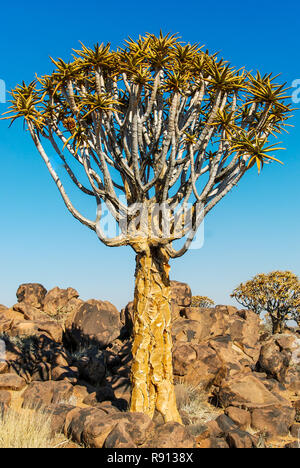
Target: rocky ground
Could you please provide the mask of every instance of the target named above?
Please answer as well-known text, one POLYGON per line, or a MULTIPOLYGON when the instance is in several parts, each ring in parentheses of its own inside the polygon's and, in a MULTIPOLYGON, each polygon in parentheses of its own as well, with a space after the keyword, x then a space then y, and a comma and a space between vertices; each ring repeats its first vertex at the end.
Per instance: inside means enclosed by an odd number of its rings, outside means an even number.
POLYGON ((175 423, 164 423, 158 413, 152 422, 146 415, 127 412, 130 395, 131 334, 132 326, 132 302, 121 313, 109 302, 96 300, 82 301, 76 290, 55 288, 47 292, 43 286, 36 284, 21 285, 17 292, 18 303, 10 308, 0 305, 0 337, 7 347, 4 359, 0 360, 0 406, 4 412, 9 408, 20 413, 25 406, 51 414, 52 433, 62 433, 69 439, 68 447, 115 448, 127 447, 184 448, 274 448, 278 447, 299 448, 300 432, 300 335, 298 330, 286 330, 284 334, 272 336, 261 323, 259 317, 249 310, 240 310, 231 306, 219 306, 207 309, 191 307, 191 290, 187 284, 172 281, 172 329, 174 344, 173 357, 177 399, 185 427, 175 423))

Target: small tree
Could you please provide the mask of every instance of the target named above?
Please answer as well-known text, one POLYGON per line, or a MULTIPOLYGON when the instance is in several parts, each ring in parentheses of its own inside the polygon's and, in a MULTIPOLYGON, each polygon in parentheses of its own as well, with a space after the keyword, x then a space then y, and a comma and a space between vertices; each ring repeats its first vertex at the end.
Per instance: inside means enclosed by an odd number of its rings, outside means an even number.
POLYGON ((193 296, 192 299, 191 305, 194 307, 207 308, 211 307, 215 304, 213 300, 208 297, 204 296, 193 296))
POLYGON ((183 44, 176 36, 147 34, 136 41, 129 39, 123 49, 112 51, 109 45, 97 45, 92 49, 83 46, 71 62, 66 63, 61 59, 53 61, 55 69, 51 75, 40 78, 28 85, 24 83, 12 91, 11 120, 24 119, 33 141, 53 179, 68 209, 74 217, 96 233, 101 241, 108 246, 131 246, 136 253, 136 277, 134 303, 134 330, 131 410, 147 413, 152 417, 156 408, 167 421, 181 421, 176 405, 173 383, 170 301, 169 260, 183 255, 192 243, 202 220, 213 208, 242 178, 256 164, 260 172, 264 164, 276 160, 269 152, 279 148, 267 145, 268 138, 283 129, 291 110, 286 103, 284 85, 275 84, 271 75, 252 75, 242 70, 236 70, 223 60, 196 45, 183 44), (94 200, 97 211, 96 220, 90 220, 76 209, 65 190, 66 185, 53 163, 51 148, 60 160, 59 167, 65 170, 63 177, 68 177, 87 198, 94 200), (103 222, 104 208, 118 222, 118 231, 111 237, 104 231, 103 222), (179 246, 173 242, 181 240, 184 244, 179 246))
POLYGON ((252 310, 260 315, 263 312, 267 312, 272 322, 273 330, 274 334, 283 332, 286 320, 299 318, 300 302, 300 282, 298 277, 290 271, 275 271, 268 274, 258 274, 251 280, 245 283, 240 284, 238 288, 236 288, 231 296, 235 298, 243 306, 252 310))

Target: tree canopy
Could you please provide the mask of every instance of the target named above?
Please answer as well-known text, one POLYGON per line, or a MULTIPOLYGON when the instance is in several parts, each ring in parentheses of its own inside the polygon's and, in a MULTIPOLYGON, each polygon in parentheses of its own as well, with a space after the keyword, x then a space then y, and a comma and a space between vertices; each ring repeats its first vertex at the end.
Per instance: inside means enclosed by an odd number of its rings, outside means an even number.
POLYGON ((273 332, 276 333, 282 331, 287 320, 299 319, 300 305, 300 280, 295 274, 289 271, 275 271, 268 274, 258 274, 253 279, 241 284, 233 291, 232 296, 241 304, 259 314, 263 312, 267 312, 271 319, 273 324, 273 332))
POLYGON ((255 165, 259 173, 265 164, 278 160, 271 153, 282 148, 267 141, 284 129, 292 108, 288 105, 285 84, 276 83, 276 76, 250 73, 243 69, 236 69, 226 61, 197 44, 185 44, 176 35, 159 35, 147 34, 137 40, 128 39, 122 48, 113 51, 109 44, 96 44, 92 49, 82 45, 81 50, 76 50, 71 61, 52 59, 55 68, 52 74, 40 77, 28 84, 22 83, 13 90, 8 120, 24 119, 33 140, 60 192, 67 207, 74 217, 97 233, 100 239, 108 246, 130 245, 135 248, 143 237, 152 245, 162 244, 171 258, 178 257, 186 253, 202 219, 240 180, 255 165), (69 177, 81 192, 94 199, 97 212, 96 219, 90 220, 76 209, 66 191, 63 177, 69 177), (100 220, 103 213, 103 203, 119 225, 118 235, 109 238, 102 229, 100 220), (56 169, 51 151, 51 146, 65 170, 62 177, 56 169), (184 245, 176 251, 172 242, 184 238, 184 245), (149 231, 149 216, 156 219, 149 231), (156 204, 160 205, 158 212, 153 215, 156 204))

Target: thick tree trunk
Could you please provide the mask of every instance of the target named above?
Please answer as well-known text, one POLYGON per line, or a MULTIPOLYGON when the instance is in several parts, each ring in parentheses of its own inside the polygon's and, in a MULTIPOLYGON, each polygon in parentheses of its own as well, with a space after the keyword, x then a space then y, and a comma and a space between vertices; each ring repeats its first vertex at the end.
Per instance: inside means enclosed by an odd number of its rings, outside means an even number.
POLYGON ((173 382, 171 323, 169 269, 168 258, 163 249, 156 247, 149 247, 146 252, 137 253, 136 262, 136 278, 134 304, 134 334, 133 351, 132 382, 133 388, 131 402, 131 412, 142 412, 147 414, 152 418, 156 408, 162 415, 165 422, 174 421, 181 423, 181 418, 178 412, 173 382))

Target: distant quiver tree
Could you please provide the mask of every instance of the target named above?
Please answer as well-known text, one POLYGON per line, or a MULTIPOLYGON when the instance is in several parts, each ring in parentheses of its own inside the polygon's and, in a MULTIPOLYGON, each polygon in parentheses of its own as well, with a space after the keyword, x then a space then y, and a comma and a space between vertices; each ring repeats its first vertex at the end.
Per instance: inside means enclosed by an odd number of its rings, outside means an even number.
POLYGON ((288 320, 294 320, 299 324, 300 302, 300 280, 295 274, 289 271, 274 271, 267 274, 258 274, 250 280, 239 285, 233 292, 231 296, 235 298, 240 304, 252 310, 259 315, 265 312, 271 320, 273 334, 282 333, 288 320))

